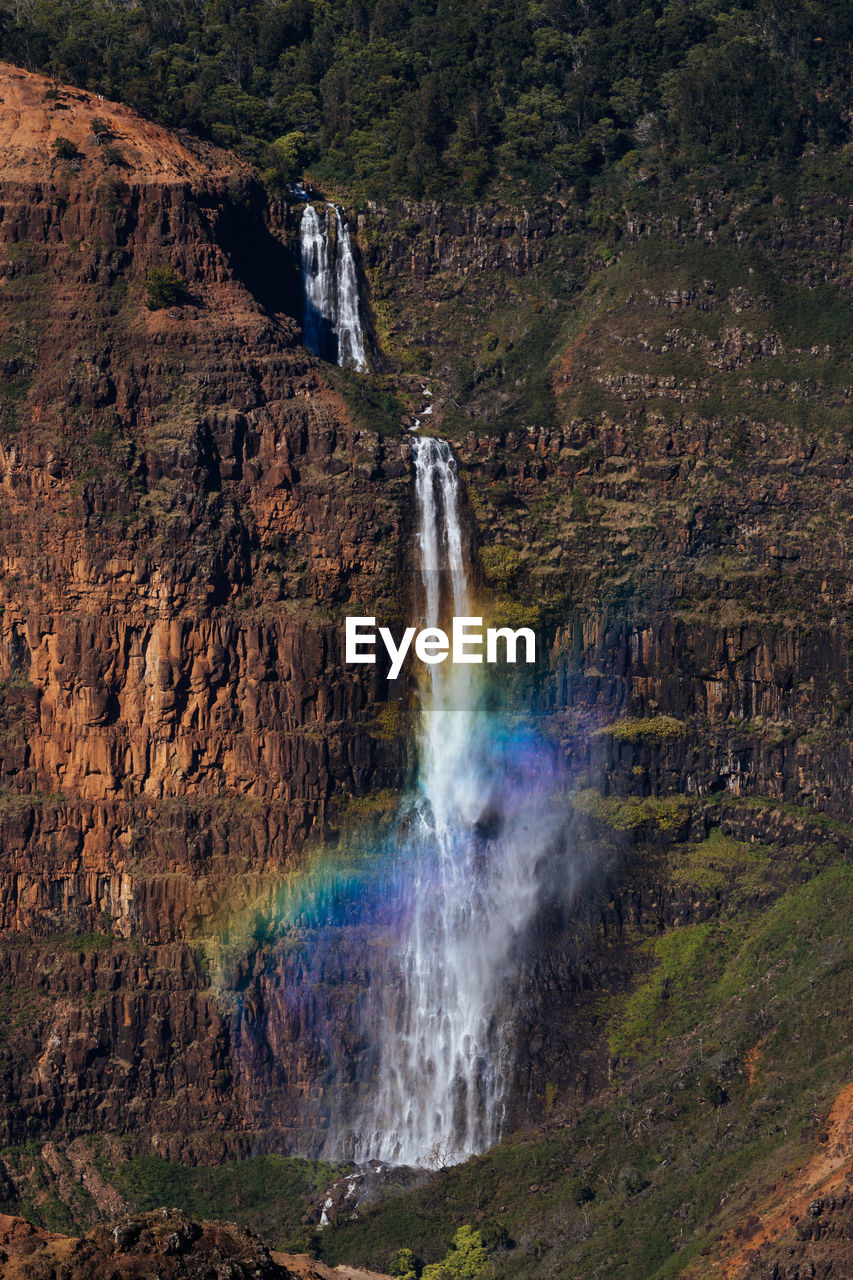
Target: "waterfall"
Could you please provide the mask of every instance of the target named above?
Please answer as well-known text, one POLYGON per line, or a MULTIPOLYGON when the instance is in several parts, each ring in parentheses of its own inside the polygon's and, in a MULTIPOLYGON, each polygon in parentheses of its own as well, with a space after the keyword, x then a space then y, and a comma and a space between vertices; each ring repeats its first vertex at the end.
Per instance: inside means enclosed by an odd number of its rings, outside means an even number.
MULTIPOLYGON (((525 967, 544 922, 539 906, 547 902, 550 919, 570 905, 592 858, 570 840, 567 766, 560 745, 535 734, 531 712, 507 669, 448 661, 414 666, 419 675, 418 776, 391 822, 339 833, 340 843, 307 859, 281 885, 275 906, 277 927, 294 933, 305 953, 282 949, 282 972, 292 975, 280 1005, 255 1027, 249 1002, 241 1032, 251 1071, 258 1055, 272 1059, 296 1034, 306 1059, 319 1063, 315 1096, 307 1101, 306 1122, 318 1125, 303 1151, 326 1158, 433 1167, 458 1162, 489 1147, 506 1132, 520 1075, 517 1057, 518 1011, 531 1001, 525 967)), ((433 437, 412 438, 417 523, 415 581, 421 626, 449 629, 450 618, 481 614, 472 590, 461 519, 457 466, 450 445, 433 437)), ((534 993, 530 1014, 538 1017, 534 993)))
POLYGON ((338 356, 337 361, 339 365, 352 364, 361 371, 367 367, 364 339, 359 312, 359 294, 358 279, 348 226, 339 209, 335 208, 337 243, 336 279, 338 356))
MULTIPOLYGON (((504 1007, 519 941, 533 917, 540 892, 539 861, 553 833, 547 805, 536 794, 537 764, 531 768, 493 727, 485 710, 483 667, 447 662, 430 666, 421 688, 420 773, 414 804, 414 832, 407 862, 409 887, 396 974, 386 974, 378 1081, 355 1138, 355 1157, 407 1164, 450 1163, 485 1149, 500 1137, 507 1104, 510 1017, 504 1007)), ((449 445, 432 437, 413 440, 420 568, 426 626, 436 626, 449 615, 473 613, 460 524, 456 464, 449 445)))
POLYGON ((312 205, 306 204, 300 226, 300 255, 304 297, 303 325, 305 345, 322 358, 336 361, 339 366, 351 365, 360 370, 367 368, 364 333, 361 325, 359 283, 348 225, 337 206, 328 206, 334 212, 336 233, 333 265, 330 241, 328 208, 322 219, 312 205))
POLYGON ((313 205, 307 204, 303 213, 300 226, 300 247, 301 271, 304 293, 304 308, 303 325, 305 345, 322 358, 330 358, 335 311, 334 298, 334 279, 329 262, 328 213, 321 220, 313 205))

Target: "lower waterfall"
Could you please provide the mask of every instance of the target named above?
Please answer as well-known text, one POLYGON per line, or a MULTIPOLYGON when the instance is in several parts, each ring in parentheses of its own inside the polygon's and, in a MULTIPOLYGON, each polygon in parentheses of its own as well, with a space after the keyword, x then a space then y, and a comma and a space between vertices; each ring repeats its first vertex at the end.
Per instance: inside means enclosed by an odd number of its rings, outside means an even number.
MULTIPOLYGON (((448 662, 417 665, 417 774, 394 811, 377 822, 343 823, 329 845, 316 845, 274 888, 270 917, 250 906, 243 921, 229 922, 220 953, 234 1000, 240 1072, 298 1090, 293 1152, 328 1159, 437 1167, 461 1161, 494 1145, 518 1116, 521 1081, 531 1062, 517 1028, 530 996, 528 964, 541 942, 543 916, 570 905, 584 873, 583 852, 569 836, 568 777, 559 745, 538 734, 528 697, 534 688, 511 674, 511 668, 448 662), (247 939, 246 960, 240 960, 239 937, 247 939)), ((449 444, 433 437, 412 439, 416 517, 414 584, 420 626, 447 628, 451 617, 480 616, 461 510, 456 462, 449 444)))
MULTIPOLYGON (((485 1149, 500 1137, 507 1107, 511 1019, 504 1006, 517 959, 516 951, 540 899, 542 861, 558 838, 558 822, 546 793, 552 776, 520 738, 488 716, 482 667, 447 662, 430 666, 422 684, 418 786, 412 801, 412 835, 404 862, 408 886, 395 966, 386 974, 380 1016, 381 1047, 376 1085, 354 1136, 354 1156, 402 1164, 453 1163, 485 1149)), ((422 437, 413 441, 424 626, 437 626, 450 615, 467 616, 473 612, 460 520, 456 462, 447 442, 422 437)))

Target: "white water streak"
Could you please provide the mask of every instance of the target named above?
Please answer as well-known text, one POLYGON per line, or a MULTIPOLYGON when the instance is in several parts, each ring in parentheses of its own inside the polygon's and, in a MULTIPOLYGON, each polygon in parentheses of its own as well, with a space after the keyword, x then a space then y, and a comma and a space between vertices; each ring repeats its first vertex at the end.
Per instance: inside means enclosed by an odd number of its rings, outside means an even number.
POLYGON ((303 328, 305 345, 324 359, 335 357, 339 366, 351 365, 360 371, 367 368, 365 338, 361 322, 359 282, 349 229, 345 218, 337 207, 331 205, 335 219, 335 249, 333 262, 328 211, 321 217, 312 205, 306 204, 300 224, 300 257, 304 296, 303 328))
MULTIPOLYGON (((501 1007, 514 944, 532 916, 537 898, 534 832, 511 822, 498 838, 483 838, 476 825, 490 806, 498 779, 490 776, 488 738, 477 667, 447 662, 433 665, 422 698, 420 790, 410 918, 402 940, 400 960, 402 983, 386 1010, 378 1088, 373 1114, 357 1138, 357 1156, 410 1164, 459 1161, 490 1146, 501 1135, 508 1085, 506 1065, 509 1018, 501 1007)), ((420 438, 413 442, 421 577, 424 589, 426 626, 439 626, 443 611, 467 616, 471 611, 458 506, 456 465, 449 445, 436 439, 420 438)))
POLYGON ((327 216, 321 220, 313 205, 307 204, 304 210, 300 226, 300 248, 301 270, 305 299, 303 326, 305 345, 321 357, 327 354, 329 347, 329 334, 334 328, 335 305, 334 296, 334 281, 329 261, 329 248, 327 216))
POLYGON ((337 306, 336 329, 338 341, 338 354, 337 361, 340 366, 351 364, 360 371, 367 368, 364 339, 359 310, 359 291, 358 278, 348 225, 340 210, 335 208, 337 231, 336 289, 337 293, 337 306))

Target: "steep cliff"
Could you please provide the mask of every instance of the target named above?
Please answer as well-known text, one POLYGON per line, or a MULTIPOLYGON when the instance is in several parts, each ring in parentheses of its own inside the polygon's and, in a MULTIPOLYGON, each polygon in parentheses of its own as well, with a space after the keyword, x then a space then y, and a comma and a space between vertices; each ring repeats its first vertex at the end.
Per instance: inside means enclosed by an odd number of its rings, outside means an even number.
MULTIPOLYGON (((335 798, 395 784, 405 760, 402 744, 367 727, 384 692, 369 669, 344 669, 340 651, 340 610, 353 601, 396 601, 407 467, 399 443, 358 429, 300 341, 293 261, 264 223, 265 198, 249 172, 212 148, 182 142, 117 106, 4 66, 0 115, 5 163, 0 202, 3 355, 1 473, 3 534, 2 617, 2 982, 11 1022, 2 1046, 3 1142, 50 1130, 144 1129, 150 1133, 243 1130, 271 1120, 266 1085, 232 1063, 241 1015, 217 1002, 193 940, 264 897, 309 839, 335 818, 335 798), (145 283, 159 266, 172 267, 187 287, 179 306, 149 310, 145 283)), ((278 1075, 277 1124, 286 1124, 313 1076, 297 1029, 285 1035, 293 1060, 278 1075)))

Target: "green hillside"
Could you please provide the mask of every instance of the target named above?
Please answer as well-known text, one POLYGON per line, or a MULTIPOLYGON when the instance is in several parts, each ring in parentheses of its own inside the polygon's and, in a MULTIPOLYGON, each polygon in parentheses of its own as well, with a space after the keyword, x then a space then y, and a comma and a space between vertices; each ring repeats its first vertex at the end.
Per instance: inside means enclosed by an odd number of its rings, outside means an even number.
POLYGON ((728 183, 748 178, 757 164, 771 172, 815 149, 832 151, 847 141, 853 11, 839 0, 784 5, 777 0, 640 3, 636 0, 533 0, 522 6, 485 0, 463 5, 431 0, 176 0, 138 6, 100 0, 38 0, 0 6, 0 55, 128 103, 174 127, 186 127, 250 154, 280 180, 308 168, 318 181, 385 198, 400 194, 471 199, 493 194, 519 201, 539 194, 587 196, 591 188, 667 183, 717 164, 728 183))

